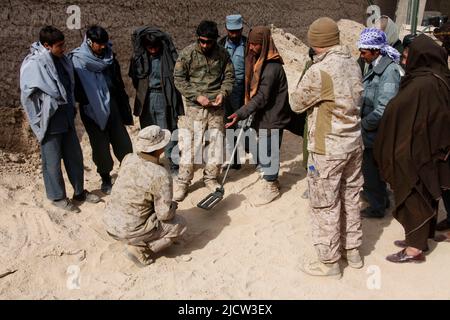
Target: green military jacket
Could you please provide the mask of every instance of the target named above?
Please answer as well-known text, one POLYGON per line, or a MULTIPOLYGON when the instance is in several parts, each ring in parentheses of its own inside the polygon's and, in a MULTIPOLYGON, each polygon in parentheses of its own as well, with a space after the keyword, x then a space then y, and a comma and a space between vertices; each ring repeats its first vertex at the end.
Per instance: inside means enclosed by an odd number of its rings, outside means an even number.
POLYGON ((225 97, 231 93, 234 83, 234 69, 228 53, 222 46, 216 45, 211 54, 208 58, 203 54, 198 44, 194 43, 183 49, 178 58, 174 70, 174 81, 177 88, 185 99, 186 106, 193 107, 200 107, 196 100, 198 96, 202 95, 207 97, 211 100, 215 100, 217 95, 221 94, 225 97))

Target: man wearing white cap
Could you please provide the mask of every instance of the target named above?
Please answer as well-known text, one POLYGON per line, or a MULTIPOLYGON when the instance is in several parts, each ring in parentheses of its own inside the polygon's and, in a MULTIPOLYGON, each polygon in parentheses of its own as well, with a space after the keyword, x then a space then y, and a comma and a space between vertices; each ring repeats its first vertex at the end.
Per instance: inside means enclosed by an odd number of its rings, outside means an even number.
POLYGON ((175 214, 177 203, 172 200, 173 192, 171 175, 159 162, 159 157, 164 151, 164 147, 169 143, 171 135, 169 130, 153 125, 140 130, 135 146, 136 152, 126 156, 123 160, 109 200, 105 209, 104 221, 109 235, 125 244, 127 257, 139 266, 149 265, 154 261, 152 255, 166 248, 172 244, 173 240, 183 234, 186 230, 184 219, 175 214))
MULTIPOLYGON (((245 94, 245 50, 247 39, 248 38, 242 35, 243 29, 242 16, 239 14, 235 14, 226 16, 226 24, 227 36, 225 36, 219 40, 219 44, 223 46, 228 51, 234 68, 235 80, 231 94, 224 102, 225 119, 232 114, 245 104, 244 102, 245 94)), ((227 148, 227 155, 231 155, 232 150, 234 146, 232 142, 227 140, 226 146, 227 148)), ((240 165, 237 161, 237 152, 235 155, 235 161, 231 168, 235 169, 239 169, 240 165)))

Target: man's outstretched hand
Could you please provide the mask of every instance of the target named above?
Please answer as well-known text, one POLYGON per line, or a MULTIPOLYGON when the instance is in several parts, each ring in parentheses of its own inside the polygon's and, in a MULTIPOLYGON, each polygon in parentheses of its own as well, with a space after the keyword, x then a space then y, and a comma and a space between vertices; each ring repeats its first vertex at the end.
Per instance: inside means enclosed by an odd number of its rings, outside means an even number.
POLYGON ((223 102, 223 96, 222 94, 218 94, 216 97, 215 101, 213 103, 212 101, 212 106, 221 106, 223 102))
POLYGON ((239 119, 237 114, 235 113, 234 113, 228 117, 226 118, 233 121, 227 123, 225 126, 226 129, 228 129, 228 128, 233 126, 237 123, 239 119))
POLYGON ((198 96, 196 100, 197 100, 197 101, 202 107, 206 108, 210 106, 211 106, 211 102, 207 97, 203 96, 198 96))

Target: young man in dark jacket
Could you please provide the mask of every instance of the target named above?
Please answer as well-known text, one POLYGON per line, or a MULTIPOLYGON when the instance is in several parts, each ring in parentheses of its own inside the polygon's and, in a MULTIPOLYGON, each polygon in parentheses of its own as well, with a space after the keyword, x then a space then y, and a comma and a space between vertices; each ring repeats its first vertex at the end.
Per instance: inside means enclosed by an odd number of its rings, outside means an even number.
POLYGON ((110 145, 112 146, 115 156, 121 162, 125 155, 132 152, 132 144, 125 126, 133 123, 128 97, 125 91, 119 64, 114 55, 108 34, 102 27, 92 26, 87 30, 85 39, 80 47, 71 52, 71 57, 76 73, 76 97, 80 105, 80 113, 82 121, 87 131, 92 149, 93 160, 102 179, 101 190, 106 194, 110 194, 112 186, 110 174, 113 168, 113 160, 110 153, 110 145))
POLYGON ((254 114, 252 125, 258 131, 258 164, 261 168, 263 173, 262 186, 262 191, 258 193, 258 197, 252 203, 257 206, 269 203, 281 195, 278 180, 278 174, 280 162, 279 153, 284 129, 290 121, 290 111, 287 80, 283 65, 283 61, 273 41, 269 28, 260 26, 251 30, 249 34, 246 60, 245 95, 245 104, 227 119, 233 120, 227 124, 226 128, 233 126, 239 119, 245 119, 254 114))

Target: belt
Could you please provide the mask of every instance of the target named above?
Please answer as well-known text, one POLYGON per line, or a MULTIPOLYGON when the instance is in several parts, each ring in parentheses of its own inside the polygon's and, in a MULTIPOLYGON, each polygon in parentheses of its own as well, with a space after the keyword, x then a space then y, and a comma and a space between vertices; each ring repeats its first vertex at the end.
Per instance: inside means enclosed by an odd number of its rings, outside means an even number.
POLYGON ((161 93, 162 92, 162 88, 149 88, 149 92, 156 92, 161 93))

